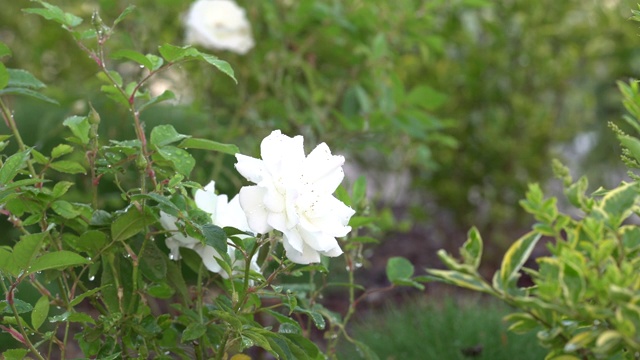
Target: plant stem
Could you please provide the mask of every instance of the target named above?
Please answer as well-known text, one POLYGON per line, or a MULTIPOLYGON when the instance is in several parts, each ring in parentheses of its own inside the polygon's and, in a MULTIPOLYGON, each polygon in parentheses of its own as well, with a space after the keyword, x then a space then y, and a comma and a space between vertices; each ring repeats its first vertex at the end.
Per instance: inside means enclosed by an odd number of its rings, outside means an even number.
MULTIPOLYGON (((14 136, 21 152, 28 150, 24 143, 19 131, 13 115, 1 98, 0 99, 0 108, 1 112, 6 124, 12 132, 14 136)), ((31 159, 27 159, 27 165, 30 173, 33 178, 39 178, 33 166, 31 159)))
MULTIPOLYGON (((41 360, 45 360, 43 356, 42 356, 31 342, 29 338, 27 333, 22 325, 21 318, 13 301, 7 301, 12 311, 15 318, 18 329, 24 340, 27 346, 34 356, 41 360)), ((9 294, 9 292, 13 292, 18 283, 20 282, 21 278, 16 279, 16 283, 8 289, 7 288, 4 282, 4 278, 0 274, 0 283, 5 294, 7 294, 7 297, 13 297, 13 294, 9 294)))

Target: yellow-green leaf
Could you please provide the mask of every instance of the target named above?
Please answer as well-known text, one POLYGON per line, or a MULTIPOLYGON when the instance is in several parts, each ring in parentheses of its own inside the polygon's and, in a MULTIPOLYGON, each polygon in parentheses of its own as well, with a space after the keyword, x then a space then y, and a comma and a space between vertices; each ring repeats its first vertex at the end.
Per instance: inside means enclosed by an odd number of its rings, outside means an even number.
POLYGON ((48 315, 50 306, 50 302, 48 296, 42 296, 37 302, 33 310, 31 315, 32 323, 33 328, 37 330, 43 324, 46 319, 48 315))

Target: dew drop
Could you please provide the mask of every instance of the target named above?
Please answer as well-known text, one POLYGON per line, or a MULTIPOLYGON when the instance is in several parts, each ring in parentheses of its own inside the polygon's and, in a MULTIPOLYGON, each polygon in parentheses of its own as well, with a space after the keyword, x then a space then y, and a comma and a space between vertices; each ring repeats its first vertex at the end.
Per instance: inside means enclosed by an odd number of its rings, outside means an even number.
POLYGON ((139 66, 142 70, 144 67, 144 65, 139 65, 139 66))
POLYGON ((361 262, 355 262, 354 265, 355 268, 358 269, 356 268, 361 268, 363 265, 363 263, 361 262))
POLYGON ((95 280, 95 276, 93 275, 92 275, 87 279, 90 281, 94 281, 95 280))
POLYGON ((86 257, 87 262, 88 261, 92 261, 92 258, 90 257, 86 257))

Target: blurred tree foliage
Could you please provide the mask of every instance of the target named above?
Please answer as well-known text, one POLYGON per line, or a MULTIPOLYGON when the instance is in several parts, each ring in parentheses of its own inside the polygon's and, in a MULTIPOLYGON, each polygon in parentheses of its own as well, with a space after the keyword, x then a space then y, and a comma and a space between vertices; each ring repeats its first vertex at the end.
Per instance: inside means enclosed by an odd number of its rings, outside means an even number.
MULTIPOLYGON (((476 223, 488 239, 501 237, 502 232, 525 221, 516 203, 523 196, 527 181, 543 181, 550 173, 549 159, 581 132, 595 129, 606 134, 603 124, 620 114, 611 104, 618 101, 613 80, 634 75, 627 69, 637 70, 636 27, 625 20, 634 4, 629 1, 525 0, 484 1, 480 0, 376 0, 366 1, 275 0, 269 1, 240 1, 252 24, 256 47, 244 56, 223 52, 217 54, 234 66, 239 85, 199 64, 188 64, 160 77, 156 85, 169 87, 179 95, 180 106, 152 109, 143 117, 147 124, 172 123, 179 132, 238 144, 244 153, 255 153, 258 140, 275 128, 307 137, 309 146, 324 140, 359 163, 361 168, 374 175, 409 176, 410 186, 393 190, 419 221, 446 213, 460 229, 476 223)), ((20 125, 33 130, 26 142, 46 149, 62 131, 62 118, 88 112, 87 98, 103 116, 102 139, 117 139, 133 134, 126 113, 99 94, 100 84, 95 65, 78 49, 66 32, 50 22, 21 13, 22 1, 4 3, 0 18, 0 38, 15 52, 8 66, 25 68, 52 86, 48 94, 62 103, 60 107, 16 99, 14 106, 20 125)), ((167 42, 179 44, 183 41, 182 17, 191 2, 184 0, 136 0, 137 11, 123 23, 110 45, 113 49, 130 48, 156 53, 157 45, 167 42)), ((201 157, 192 177, 203 184, 213 177, 223 191, 234 191, 240 182, 237 174, 219 174, 220 163, 236 161, 230 156, 194 154, 201 157)), ((131 2, 124 0, 73 1, 61 0, 55 4, 89 19, 96 8, 108 23, 131 2)), ((134 78, 143 76, 142 70, 125 62, 118 64, 134 78)), ((378 191, 389 185, 388 176, 380 176, 378 191)), ((601 141, 605 149, 615 142, 601 141)), ((598 151, 607 156, 614 150, 598 151)))

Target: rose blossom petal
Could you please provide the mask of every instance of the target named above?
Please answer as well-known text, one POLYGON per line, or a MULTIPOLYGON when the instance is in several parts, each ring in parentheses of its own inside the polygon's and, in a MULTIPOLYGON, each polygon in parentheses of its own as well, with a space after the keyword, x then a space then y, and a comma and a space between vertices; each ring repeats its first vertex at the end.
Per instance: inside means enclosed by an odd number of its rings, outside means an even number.
POLYGON ((272 228, 267 222, 268 212, 264 205, 263 200, 266 190, 257 186, 245 186, 240 190, 239 197, 240 204, 246 216, 249 227, 252 231, 262 234, 269 232, 272 228))
POLYGON ((343 252, 339 246, 336 247, 327 251, 320 251, 320 255, 321 254, 328 257, 336 257, 342 254, 343 252))
POLYGON ((202 189, 195 190, 194 199, 197 207, 206 212, 210 214, 212 219, 215 219, 217 216, 217 210, 219 198, 215 193, 215 183, 216 182, 212 181, 202 189))
POLYGON ((238 172, 248 180, 252 182, 257 184, 261 182, 266 177, 270 177, 268 172, 263 161, 252 157, 240 154, 236 154, 237 164, 236 162, 235 166, 238 172))
POLYGON ((334 248, 339 246, 337 241, 335 238, 323 231, 319 231, 313 232, 308 231, 301 226, 298 226, 297 229, 304 243, 309 246, 313 249, 317 251, 328 251, 334 248))
POLYGON ((218 263, 215 258, 221 258, 220 254, 211 246, 199 244, 194 249, 202 259, 203 263, 208 270, 215 273, 219 273, 223 278, 227 278, 230 276, 224 271, 222 271, 222 267, 218 263))
POLYGON ((304 181, 312 183, 317 190, 330 194, 334 192, 344 178, 344 173, 342 169, 344 162, 344 157, 340 156, 332 155, 330 149, 325 143, 321 143, 306 157, 302 171, 304 181))
POLYGON ((304 242, 300 234, 295 227, 292 229, 287 229, 283 231, 283 244, 287 244, 289 248, 290 248, 298 252, 302 252, 304 248, 304 242))
POLYGON ((214 224, 221 227, 228 226, 233 227, 239 230, 246 231, 251 231, 249 225, 248 225, 246 216, 240 204, 240 198, 237 194, 231 201, 229 201, 224 211, 219 211, 217 218, 214 224))
MULTIPOLYGON (((275 130, 261 142, 261 156, 264 162, 265 166, 272 175, 278 174, 281 176, 290 176, 297 177, 300 171, 305 158, 303 143, 303 136, 297 136, 292 138, 282 134, 279 130, 275 130)), ((275 183, 283 183, 276 175, 275 183)))
POLYGON ((302 251, 299 251, 291 247, 290 243, 286 241, 283 241, 283 245, 286 253, 287 258, 293 262, 299 264, 307 264, 320 262, 321 258, 319 253, 308 246, 303 247, 302 251))

